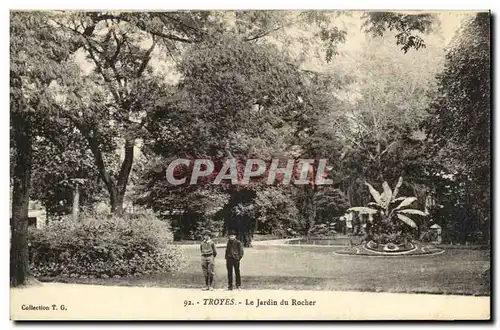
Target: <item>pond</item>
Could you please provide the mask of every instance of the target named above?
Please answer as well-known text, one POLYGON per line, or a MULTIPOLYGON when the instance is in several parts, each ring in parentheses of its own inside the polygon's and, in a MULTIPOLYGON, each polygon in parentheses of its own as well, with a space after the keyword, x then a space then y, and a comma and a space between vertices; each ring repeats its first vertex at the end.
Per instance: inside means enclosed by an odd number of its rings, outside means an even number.
POLYGON ((334 237, 330 238, 306 238, 294 239, 287 241, 287 244, 294 245, 313 245, 334 246, 345 246, 349 245, 349 241, 351 240, 353 244, 360 244, 361 239, 357 237, 334 237))

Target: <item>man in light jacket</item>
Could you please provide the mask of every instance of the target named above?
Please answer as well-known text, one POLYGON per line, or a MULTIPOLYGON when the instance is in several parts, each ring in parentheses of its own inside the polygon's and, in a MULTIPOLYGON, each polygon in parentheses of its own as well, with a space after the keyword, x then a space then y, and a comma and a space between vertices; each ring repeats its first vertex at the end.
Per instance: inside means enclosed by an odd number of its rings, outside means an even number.
POLYGON ((211 232, 206 229, 203 233, 203 239, 200 245, 201 256, 201 260, 202 268, 205 279, 205 283, 206 285, 203 290, 208 290, 213 291, 214 267, 214 260, 217 255, 217 251, 214 243, 211 239, 211 232))

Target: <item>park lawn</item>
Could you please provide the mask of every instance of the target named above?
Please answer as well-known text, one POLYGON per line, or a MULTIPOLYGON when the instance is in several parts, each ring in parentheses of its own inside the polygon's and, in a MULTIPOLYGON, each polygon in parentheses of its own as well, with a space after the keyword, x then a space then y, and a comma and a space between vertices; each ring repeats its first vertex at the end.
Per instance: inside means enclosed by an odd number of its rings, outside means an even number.
MULTIPOLYGON (((439 255, 406 257, 400 256, 383 257, 349 256, 334 254, 334 247, 280 246, 257 246, 245 249, 245 255, 241 263, 242 283, 244 289, 330 290, 345 290, 381 292, 424 293, 473 295, 490 295, 489 279, 490 259, 490 251, 484 250, 450 249, 439 255)), ((175 274, 162 274, 139 277, 100 279, 71 279, 59 278, 50 280, 62 282, 114 285, 195 288, 201 287, 204 283, 200 263, 199 250, 194 246, 182 246, 187 262, 186 268, 175 274)), ((226 275, 224 255, 224 248, 218 248, 219 255, 216 259, 216 270, 215 289, 226 288, 226 275)))

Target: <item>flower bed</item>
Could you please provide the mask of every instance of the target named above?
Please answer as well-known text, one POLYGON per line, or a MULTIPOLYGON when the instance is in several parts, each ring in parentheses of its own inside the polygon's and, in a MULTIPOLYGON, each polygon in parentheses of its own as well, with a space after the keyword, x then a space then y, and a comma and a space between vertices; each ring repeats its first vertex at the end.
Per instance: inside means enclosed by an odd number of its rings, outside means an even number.
POLYGON ((431 244, 424 244, 417 242, 413 242, 410 244, 414 247, 409 250, 406 246, 404 250, 395 250, 394 247, 386 247, 390 244, 397 245, 392 243, 380 244, 376 249, 372 248, 368 248, 368 243, 363 245, 359 245, 351 247, 347 247, 337 251, 335 251, 336 254, 345 255, 372 256, 407 256, 428 255, 432 255, 444 253, 444 249, 435 246, 431 244), (384 247, 386 248, 384 251, 384 247))
POLYGON ((383 244, 377 243, 373 241, 369 241, 369 242, 365 244, 365 246, 368 250, 372 250, 378 252, 395 253, 409 251, 415 249, 415 245, 413 243, 409 242, 400 244, 390 243, 383 244))

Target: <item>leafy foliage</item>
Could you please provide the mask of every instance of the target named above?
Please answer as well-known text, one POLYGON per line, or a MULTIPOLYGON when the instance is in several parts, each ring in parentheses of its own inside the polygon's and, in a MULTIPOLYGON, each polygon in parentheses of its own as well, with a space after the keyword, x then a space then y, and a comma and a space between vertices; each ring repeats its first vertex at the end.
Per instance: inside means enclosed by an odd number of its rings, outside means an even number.
MULTIPOLYGON (((483 228, 487 228, 491 216, 490 211, 491 190, 490 186, 491 136, 491 104, 490 93, 491 89, 490 54, 491 47, 490 24, 491 17, 489 13, 478 13, 463 24, 462 28, 453 40, 446 56, 445 68, 442 74, 438 75, 438 88, 429 110, 434 117, 426 122, 426 128, 429 135, 428 144, 429 152, 443 165, 441 174, 448 174, 452 179, 447 186, 456 186, 458 182, 462 183, 461 192, 458 198, 460 202, 470 205, 472 218, 483 228)), ((464 231, 470 231, 466 228, 471 225, 464 225, 464 231)))
POLYGON ((338 232, 339 227, 338 226, 336 222, 330 221, 332 222, 318 224, 314 225, 309 232, 309 235, 313 237, 331 237, 335 236, 338 232))
POLYGON ((252 154, 269 154, 271 145, 266 141, 275 141, 272 147, 276 150, 285 145, 293 132, 294 124, 299 120, 301 114, 311 108, 305 101, 301 103, 299 97, 305 98, 305 83, 299 72, 284 55, 271 46, 247 43, 234 36, 228 36, 199 44, 186 54, 180 66, 180 70, 183 76, 176 97, 169 100, 157 111, 149 129, 153 132, 159 132, 153 147, 158 152, 165 150, 176 153, 191 151, 191 154, 207 156, 230 156, 225 153, 227 147, 234 156, 252 154))
POLYGON ((72 72, 72 66, 67 63, 70 52, 66 43, 67 39, 65 34, 60 31, 53 31, 50 22, 51 13, 33 13, 11 12, 10 19, 10 121, 12 168, 12 206, 10 264, 10 282, 12 286, 24 285, 29 274, 27 238, 29 197, 31 188, 31 177, 33 158, 33 143, 37 130, 36 124, 37 120, 53 113, 52 83, 57 80, 61 81, 72 72))
POLYGON ((38 135, 33 147, 33 167, 32 180, 33 188, 30 194, 32 199, 41 201, 49 215, 70 213, 75 186, 79 185, 81 207, 90 206, 101 198, 103 187, 99 179, 98 173, 91 153, 86 147, 86 142, 79 133, 75 131, 73 126, 66 121, 62 121, 57 118, 51 117, 47 118, 40 118, 37 124, 40 135, 38 135))
POLYGON ((295 232, 299 231, 300 224, 299 219, 299 214, 293 195, 289 189, 281 189, 272 187, 274 188, 263 189, 258 191, 254 202, 255 204, 256 222, 258 222, 258 230, 263 233, 268 233, 284 237, 288 237, 295 232))
POLYGON ((70 50, 67 44, 68 35, 62 31, 54 29, 50 22, 51 14, 47 12, 12 12, 10 19, 10 84, 11 112, 23 111, 32 113, 44 109, 47 113, 52 111, 51 105, 54 103, 51 85, 54 81, 64 81, 74 67, 68 60, 70 55, 70 50))
POLYGON ((330 221, 333 219, 337 219, 344 214, 346 210, 349 206, 349 202, 343 192, 337 189, 327 186, 320 188, 316 193, 315 196, 316 217, 317 215, 316 223, 321 223, 330 221))
MULTIPOLYGON (((291 59, 277 50, 275 46, 249 43, 236 36, 229 35, 198 44, 188 52, 179 66, 183 75, 176 96, 166 101, 164 107, 158 108, 148 127, 151 135, 147 143, 153 151, 168 160, 175 155, 184 155, 190 158, 208 157, 218 159, 235 158, 239 160, 254 158, 267 159, 296 143, 298 133, 307 128, 309 123, 317 120, 316 114, 327 109, 323 104, 316 108, 315 92, 312 85, 301 72, 291 63, 291 59)), ((223 211, 218 213, 224 217, 226 226, 242 226, 246 231, 251 230, 253 216, 252 203, 244 195, 255 195, 259 189, 258 184, 240 189, 229 186, 218 186, 221 191, 227 193, 231 196, 223 211)), ((148 176, 147 195, 151 196, 152 189, 164 195, 166 191, 187 196, 196 192, 197 187, 169 187, 161 170, 148 176)))
MULTIPOLYGON (((441 69, 445 54, 438 41, 429 37, 427 48, 405 54, 397 51, 397 47, 380 38, 370 39, 351 62, 345 60, 343 70, 348 70, 355 80, 338 93, 344 92, 343 102, 336 107, 339 111, 330 113, 320 124, 318 129, 324 135, 320 139, 322 147, 331 149, 331 162, 335 162, 336 178, 340 183, 340 189, 346 193, 351 205, 365 205, 372 199, 363 182, 395 182, 399 176, 405 176, 405 183, 402 189, 411 192, 423 200, 423 191, 432 183, 425 173, 435 162, 426 149, 426 135, 421 124, 429 115, 427 111, 434 85, 434 77, 441 69)), ((388 31, 386 37, 392 34, 388 31)))
POLYGON ((51 222, 44 230, 33 229, 29 236, 30 264, 32 273, 38 277, 87 277, 91 276, 102 277, 117 277, 168 272, 173 272, 182 267, 182 256, 177 247, 169 244, 172 239, 172 235, 168 226, 165 222, 160 221, 153 215, 145 214, 124 219, 115 217, 100 219, 93 216, 88 216, 82 221, 75 222, 70 219, 51 222))
POLYGON ((363 15, 365 19, 364 25, 366 32, 370 32, 375 36, 382 36, 387 30, 392 31, 398 31, 395 36, 397 45, 402 45, 401 48, 406 54, 410 48, 414 48, 416 50, 427 47, 425 43, 418 33, 429 33, 435 23, 436 19, 433 14, 408 14, 393 12, 369 12, 363 15))

